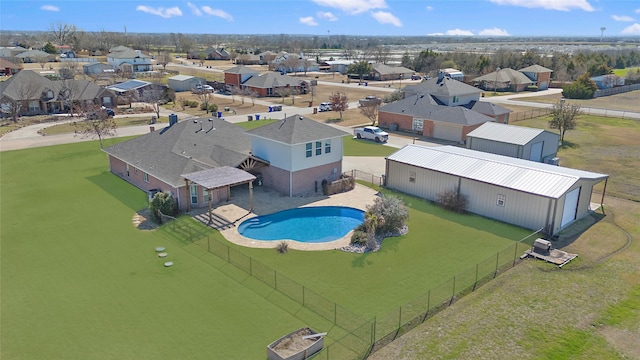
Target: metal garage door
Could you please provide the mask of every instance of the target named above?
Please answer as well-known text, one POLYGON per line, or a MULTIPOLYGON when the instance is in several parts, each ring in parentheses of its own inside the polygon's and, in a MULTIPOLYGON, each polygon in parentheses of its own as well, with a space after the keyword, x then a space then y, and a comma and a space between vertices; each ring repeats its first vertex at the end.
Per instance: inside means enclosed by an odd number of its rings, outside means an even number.
POLYGON ((434 132, 433 137, 435 138, 454 141, 461 141, 461 135, 462 131, 460 126, 454 125, 445 124, 436 122, 434 125, 434 132))
POLYGON ((542 156, 543 146, 543 142, 536 142, 538 143, 534 143, 531 147, 531 150, 529 160, 539 162, 541 162, 542 156))
POLYGON ((578 202, 581 187, 579 187, 566 194, 565 199, 562 218, 561 223, 561 228, 568 224, 576 218, 578 202))

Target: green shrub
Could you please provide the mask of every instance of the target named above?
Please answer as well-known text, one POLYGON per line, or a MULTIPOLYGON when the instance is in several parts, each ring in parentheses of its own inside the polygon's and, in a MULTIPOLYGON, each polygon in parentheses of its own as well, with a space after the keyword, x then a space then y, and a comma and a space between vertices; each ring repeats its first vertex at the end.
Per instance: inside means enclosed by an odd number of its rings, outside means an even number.
MULTIPOLYGON (((218 106, 215 104, 209 104, 208 107, 208 112, 212 113, 216 113, 218 110, 218 106)), ((203 102, 201 105, 200 103, 200 109, 203 110, 207 110, 206 106, 203 102)))
POLYGON ((400 198, 392 196, 383 196, 375 199, 373 205, 367 207, 367 211, 370 212, 377 217, 384 219, 378 226, 376 233, 395 233, 401 230, 405 225, 405 223, 409 216, 408 210, 404 203, 400 198))
POLYGON ((562 96, 569 99, 592 99, 594 94, 597 89, 597 86, 594 81, 590 79, 590 75, 588 72, 581 75, 576 81, 569 85, 564 86, 563 89, 562 96))
POLYGON ((162 217, 160 214, 160 212, 165 215, 174 216, 176 215, 175 203, 173 198, 170 193, 166 192, 157 192, 154 196, 149 206, 150 209, 151 219, 158 224, 162 224, 162 217))
POLYGON ((436 202, 446 209, 452 211, 459 213, 464 213, 468 205, 468 197, 465 195, 459 193, 458 188, 453 189, 444 191, 436 195, 436 202))
POLYGON ((351 244, 358 245, 366 245, 368 239, 368 235, 365 231, 359 230, 355 230, 352 235, 351 238, 351 244))

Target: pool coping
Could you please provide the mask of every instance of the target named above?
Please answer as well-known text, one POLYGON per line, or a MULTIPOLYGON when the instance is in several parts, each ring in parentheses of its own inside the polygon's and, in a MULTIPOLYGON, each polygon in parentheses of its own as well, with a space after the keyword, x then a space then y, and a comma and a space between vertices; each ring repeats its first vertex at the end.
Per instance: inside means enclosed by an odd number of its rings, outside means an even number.
POLYGON ((353 190, 343 193, 325 196, 289 197, 273 192, 254 192, 254 212, 249 213, 243 195, 233 196, 230 202, 215 207, 212 211, 215 216, 226 219, 239 219, 232 222, 233 226, 218 229, 226 240, 237 245, 254 248, 276 248, 281 241, 287 242, 289 249, 308 251, 332 250, 341 248, 349 245, 353 230, 340 239, 328 242, 316 243, 305 243, 288 239, 263 241, 247 238, 239 234, 237 227, 241 222, 256 216, 268 214, 292 208, 315 206, 341 206, 354 208, 366 211, 366 207, 372 204, 379 195, 377 191, 365 186, 357 184, 353 190))

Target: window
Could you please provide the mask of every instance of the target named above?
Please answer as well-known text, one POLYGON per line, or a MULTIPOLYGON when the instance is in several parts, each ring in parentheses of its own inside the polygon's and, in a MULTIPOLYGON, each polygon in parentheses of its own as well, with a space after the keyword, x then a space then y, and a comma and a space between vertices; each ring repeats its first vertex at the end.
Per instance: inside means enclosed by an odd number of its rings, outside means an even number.
POLYGON ((198 199, 197 186, 196 184, 191 184, 190 186, 190 190, 191 204, 196 204, 198 203, 198 199))
POLYGON ((311 157, 313 153, 312 152, 312 143, 306 143, 306 156, 307 158, 311 157))
POLYGON ((416 181, 416 172, 412 171, 410 171, 409 174, 409 182, 411 183, 415 183, 416 181))
POLYGON ((423 130, 423 126, 424 120, 422 119, 414 118, 413 120, 412 129, 417 131, 421 131, 423 130))
POLYGON ((129 164, 126 164, 126 176, 129 177, 130 175, 130 171, 129 164))
POLYGON ((457 103, 459 102, 459 98, 458 96, 454 96, 453 99, 453 103, 457 103))
POLYGON ((30 101, 28 107, 30 112, 35 112, 40 110, 40 105, 39 101, 35 100, 34 101, 30 101))
POLYGON ((143 173, 143 178, 144 182, 148 183, 149 181, 148 173, 144 172, 143 173))
POLYGON ((315 151, 316 155, 317 156, 322 154, 322 142, 320 141, 316 141, 315 143, 316 153, 315 151))
POLYGON ((331 153, 331 141, 332 140, 328 139, 326 140, 325 141, 325 154, 327 154, 331 153))
POLYGON ((204 203, 208 203, 210 199, 210 190, 206 189, 203 189, 203 201, 204 203))
POLYGON ((504 207, 506 202, 506 195, 502 194, 498 194, 497 197, 497 201, 496 205, 502 207, 504 207))
POLYGON ((272 96, 273 94, 273 89, 271 88, 267 88, 267 96, 272 96))

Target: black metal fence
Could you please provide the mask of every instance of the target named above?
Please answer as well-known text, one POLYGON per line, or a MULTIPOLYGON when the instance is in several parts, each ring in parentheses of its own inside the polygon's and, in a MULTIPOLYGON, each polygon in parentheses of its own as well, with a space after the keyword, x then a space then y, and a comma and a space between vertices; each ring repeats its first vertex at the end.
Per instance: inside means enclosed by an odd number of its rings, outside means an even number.
POLYGON ((596 90, 594 93, 594 98, 613 95, 627 92, 636 90, 640 90, 640 84, 633 84, 631 85, 627 85, 605 89, 596 90))
MULTIPOLYGON (((520 262, 520 256, 542 234, 535 232, 449 279, 383 316, 368 319, 330 300, 261 262, 210 236, 208 228, 202 227, 183 219, 177 219, 163 216, 164 220, 173 219, 163 228, 163 232, 184 245, 194 244, 246 273, 318 315, 343 330, 346 334, 329 344, 313 358, 327 360, 364 359, 377 350, 381 348, 449 306, 462 297, 474 291, 479 287, 520 262)), ((372 179, 367 172, 361 172, 364 180, 372 179)), ((372 181, 381 181, 380 177, 374 177, 372 181)))
POLYGON ((380 176, 376 175, 366 172, 355 169, 350 171, 350 176, 352 176, 354 179, 359 180, 373 184, 373 185, 382 186, 384 185, 384 176, 380 176))

